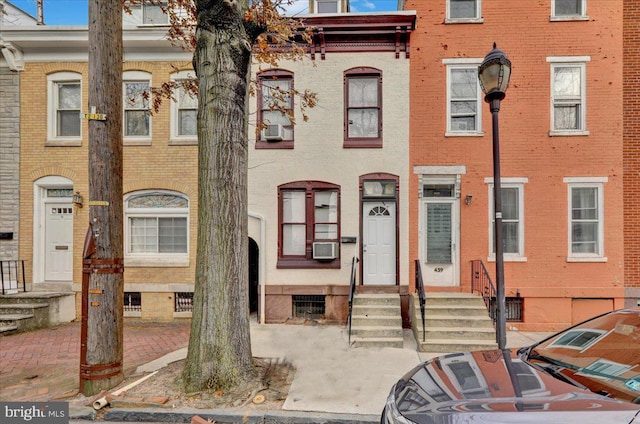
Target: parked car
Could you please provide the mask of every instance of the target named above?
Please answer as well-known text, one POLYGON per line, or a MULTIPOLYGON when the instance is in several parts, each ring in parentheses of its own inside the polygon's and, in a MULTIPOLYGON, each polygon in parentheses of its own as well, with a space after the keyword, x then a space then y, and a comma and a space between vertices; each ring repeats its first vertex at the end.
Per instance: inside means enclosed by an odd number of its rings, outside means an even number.
POLYGON ((609 312, 569 328, 533 345, 516 350, 509 349, 454 353, 441 356, 427 361, 414 368, 398 381, 392 388, 381 417, 381 424, 474 423, 574 423, 603 424, 640 423, 640 307, 609 312))

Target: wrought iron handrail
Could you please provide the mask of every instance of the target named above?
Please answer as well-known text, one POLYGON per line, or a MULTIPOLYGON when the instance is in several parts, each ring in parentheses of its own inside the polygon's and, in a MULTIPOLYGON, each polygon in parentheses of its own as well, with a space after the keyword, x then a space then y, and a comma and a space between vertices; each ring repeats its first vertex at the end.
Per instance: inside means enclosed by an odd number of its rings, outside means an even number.
POLYGON ((20 289, 20 281, 22 281, 22 291, 26 293, 26 284, 25 275, 24 260, 2 260, 0 263, 0 277, 2 293, 4 296, 9 290, 20 289), (7 287, 11 281, 16 283, 16 287, 7 287))
POLYGON ((356 283, 356 265, 359 260, 355 255, 352 259, 352 264, 350 278, 350 285, 348 303, 348 343, 351 347, 351 341, 350 343, 351 336, 352 314, 353 305, 353 301, 355 293, 356 283))
POLYGON ((482 260, 473 260, 471 263, 471 292, 479 293, 483 298, 488 311, 489 316, 495 321, 496 316, 494 312, 496 299, 496 290, 491 278, 482 260))
POLYGON ((418 293, 420 305, 422 322, 423 336, 423 342, 426 341, 425 315, 425 309, 426 297, 422 275, 420 261, 415 259, 415 282, 416 290, 418 293))

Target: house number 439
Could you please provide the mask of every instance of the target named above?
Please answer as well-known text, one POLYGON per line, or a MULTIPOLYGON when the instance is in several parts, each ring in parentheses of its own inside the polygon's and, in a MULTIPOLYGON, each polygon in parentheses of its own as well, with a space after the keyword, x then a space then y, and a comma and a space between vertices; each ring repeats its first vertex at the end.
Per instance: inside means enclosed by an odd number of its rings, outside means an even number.
POLYGON ((444 270, 444 268, 442 267, 436 267, 435 269, 434 267, 434 272, 443 272, 444 270))

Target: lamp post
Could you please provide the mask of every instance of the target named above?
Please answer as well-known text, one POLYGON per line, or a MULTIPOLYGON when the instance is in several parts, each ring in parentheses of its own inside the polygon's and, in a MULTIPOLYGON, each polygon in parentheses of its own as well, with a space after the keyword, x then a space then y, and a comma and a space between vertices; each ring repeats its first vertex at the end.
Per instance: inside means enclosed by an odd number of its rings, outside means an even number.
POLYGON ((494 199, 494 232, 496 264, 496 338, 499 349, 505 349, 506 343, 506 310, 504 276, 503 235, 501 197, 501 188, 498 115, 501 100, 505 98, 505 92, 509 83, 511 72, 511 63, 504 53, 498 49, 494 42, 493 49, 485 57, 478 69, 478 75, 481 87, 485 95, 485 101, 489 103, 492 116, 493 146, 494 199))

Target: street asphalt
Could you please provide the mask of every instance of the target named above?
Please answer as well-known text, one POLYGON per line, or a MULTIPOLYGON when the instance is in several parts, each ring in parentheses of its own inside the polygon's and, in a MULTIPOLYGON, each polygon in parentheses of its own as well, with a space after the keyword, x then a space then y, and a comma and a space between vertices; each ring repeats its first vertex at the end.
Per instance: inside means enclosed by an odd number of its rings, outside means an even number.
MULTIPOLYGON (((149 408, 141 409, 109 408, 100 419, 113 422, 190 422, 195 415, 220 423, 378 423, 390 388, 397 380, 414 366, 436 355, 417 351, 416 342, 411 331, 405 330, 404 348, 349 348, 347 329, 342 326, 275 324, 261 325, 252 321, 251 328, 252 353, 256 357, 271 358, 290 362, 295 368, 295 376, 281 411, 263 411, 232 409, 220 410, 149 408)), ((74 334, 79 331, 79 324, 72 324, 21 334, 0 337, 0 401, 44 401, 64 398, 77 389, 79 341, 74 347, 74 334), (23 339, 37 340, 40 345, 25 348, 23 339), (53 351, 52 346, 65 346, 61 338, 68 341, 69 346, 53 351), (60 378, 64 374, 69 381, 60 378), (32 365, 24 361, 34 361, 32 365)), ((125 325, 124 362, 126 376, 151 372, 185 357, 188 340, 188 322, 169 324, 138 323, 125 325)), ((507 331, 507 347, 515 347, 529 345, 546 337, 549 333, 507 331)), ((71 422, 80 423, 96 419, 96 411, 86 406, 77 406, 70 401, 71 422)))

